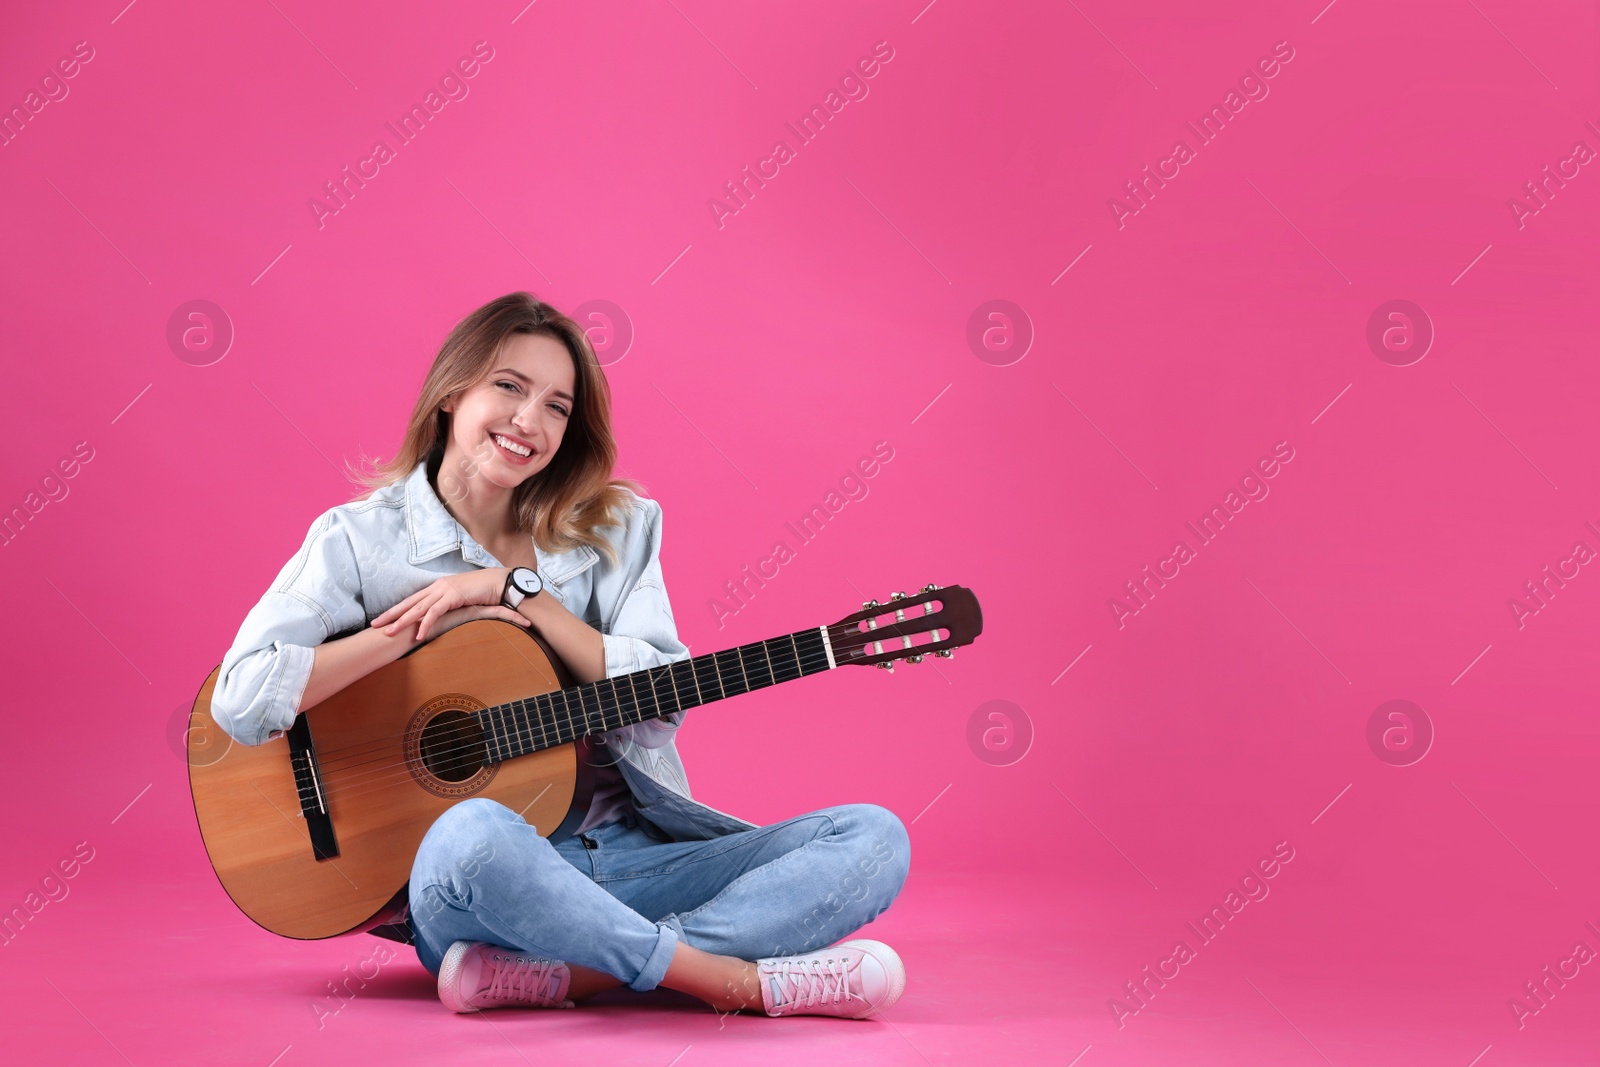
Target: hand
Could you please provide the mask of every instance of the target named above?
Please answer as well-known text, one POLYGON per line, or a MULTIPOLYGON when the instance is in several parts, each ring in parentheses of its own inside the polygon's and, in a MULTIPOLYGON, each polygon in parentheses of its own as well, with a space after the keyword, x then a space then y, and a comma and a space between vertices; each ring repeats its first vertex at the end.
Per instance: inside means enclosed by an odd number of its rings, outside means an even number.
POLYGON ((418 626, 415 640, 424 642, 436 630, 441 633, 463 622, 479 618, 495 618, 527 625, 527 620, 519 613, 502 605, 501 600, 509 570, 505 568, 486 568, 442 578, 398 603, 373 620, 372 627, 383 627, 389 636, 414 623, 418 626), (469 614, 455 614, 464 608, 481 608, 490 610, 469 614), (456 615, 442 630, 437 626, 452 615, 456 615))
MULTIPOLYGON (((502 605, 469 605, 449 611, 438 617, 427 636, 435 638, 464 623, 481 619, 490 619, 510 622, 525 627, 530 627, 533 623, 517 611, 502 605)), ((425 636, 419 636, 415 638, 419 642, 424 640, 425 636)))

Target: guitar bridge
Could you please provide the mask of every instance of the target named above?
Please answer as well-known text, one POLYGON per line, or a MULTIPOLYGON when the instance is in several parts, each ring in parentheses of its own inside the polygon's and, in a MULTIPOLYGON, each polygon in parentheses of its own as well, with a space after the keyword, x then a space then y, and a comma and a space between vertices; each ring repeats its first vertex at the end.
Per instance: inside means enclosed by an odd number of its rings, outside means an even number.
POLYGON ((295 777, 302 815, 306 819, 311 843, 315 859, 320 861, 338 857, 339 850, 327 804, 318 763, 309 725, 303 712, 297 716, 287 735, 289 745, 291 766, 295 777))

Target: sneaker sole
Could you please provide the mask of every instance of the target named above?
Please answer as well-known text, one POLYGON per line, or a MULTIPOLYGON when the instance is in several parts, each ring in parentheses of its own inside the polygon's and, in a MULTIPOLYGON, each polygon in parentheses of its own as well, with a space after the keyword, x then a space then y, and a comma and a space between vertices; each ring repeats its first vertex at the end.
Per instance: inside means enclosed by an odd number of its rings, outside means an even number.
POLYGON ((855 939, 842 942, 840 947, 854 947, 866 951, 883 965, 889 977, 889 987, 883 999, 864 1014, 855 1018, 869 1018, 880 1011, 891 1007, 905 991, 906 974, 903 962, 896 951, 883 942, 871 939, 855 939))
POLYGON ((468 952, 476 945, 472 942, 458 941, 448 950, 441 965, 438 980, 438 991, 441 1002, 452 1011, 458 1013, 475 1013, 482 1009, 470 1006, 460 999, 459 990, 459 977, 462 964, 468 952))

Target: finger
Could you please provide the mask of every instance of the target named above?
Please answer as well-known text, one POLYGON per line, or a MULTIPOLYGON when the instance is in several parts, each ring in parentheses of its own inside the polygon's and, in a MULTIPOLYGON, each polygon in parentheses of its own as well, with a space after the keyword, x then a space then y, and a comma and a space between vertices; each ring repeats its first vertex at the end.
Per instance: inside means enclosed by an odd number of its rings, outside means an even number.
POLYGON ((385 626, 392 620, 409 609, 423 592, 419 592, 411 595, 391 607, 373 620, 372 626, 385 626))
POLYGON ((386 632, 392 634, 399 630, 417 622, 438 598, 425 596, 414 604, 403 614, 391 624, 386 632))
POLYGON ((411 612, 425 595, 427 591, 423 590, 406 598, 388 610, 375 621, 375 625, 384 625, 388 627, 387 632, 392 634, 405 616, 411 612))
MULTIPOLYGON (((419 608, 419 640, 433 634, 438 624, 455 609, 452 602, 446 595, 441 595, 426 606, 425 610, 419 608)), ((446 631, 451 627, 445 626, 446 631)))
POLYGON ((459 593, 452 582, 447 578, 441 578, 423 589, 416 592, 407 597, 374 620, 374 625, 385 625, 389 627, 388 632, 392 634, 401 625, 405 624, 407 615, 412 623, 419 617, 416 609, 443 597, 459 597, 459 593))
POLYGON ((386 634, 391 635, 408 628, 417 622, 417 618, 416 611, 421 609, 413 609, 390 624, 386 629, 386 634))
POLYGON ((448 613, 437 600, 422 616, 419 625, 419 639, 424 638, 431 630, 435 622, 439 620, 448 613))

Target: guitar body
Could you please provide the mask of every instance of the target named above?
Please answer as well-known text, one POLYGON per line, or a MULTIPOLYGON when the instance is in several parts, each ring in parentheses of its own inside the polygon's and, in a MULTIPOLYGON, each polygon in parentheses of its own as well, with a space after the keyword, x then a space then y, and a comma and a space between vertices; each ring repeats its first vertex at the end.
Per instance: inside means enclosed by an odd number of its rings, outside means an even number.
POLYGON ((315 751, 321 803, 338 853, 318 859, 303 802, 308 787, 297 777, 291 747, 295 731, 254 747, 233 742, 212 719, 210 709, 217 671, 208 677, 191 712, 188 751, 191 789, 201 836, 216 874, 234 903, 263 928, 290 938, 317 939, 357 932, 387 920, 409 880, 412 862, 425 833, 440 814, 462 800, 483 795, 516 810, 546 838, 559 839, 572 833, 586 815, 594 787, 588 737, 498 764, 478 759, 471 742, 482 743, 464 714, 573 684, 559 660, 535 634, 509 623, 483 620, 463 624, 335 694, 302 715, 315 751))

